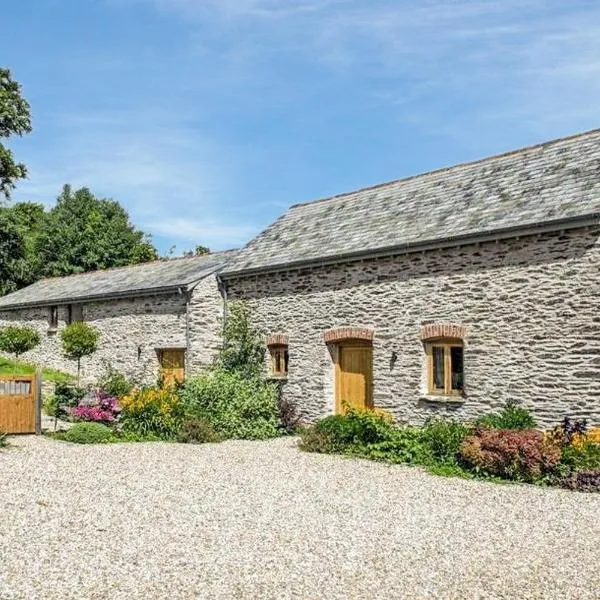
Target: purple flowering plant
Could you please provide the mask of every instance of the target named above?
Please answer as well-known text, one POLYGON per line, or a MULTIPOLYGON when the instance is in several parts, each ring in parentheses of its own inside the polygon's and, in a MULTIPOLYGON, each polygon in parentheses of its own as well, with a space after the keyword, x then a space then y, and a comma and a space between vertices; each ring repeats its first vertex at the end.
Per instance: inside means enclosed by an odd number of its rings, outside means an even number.
POLYGON ((95 422, 109 424, 113 423, 118 419, 121 409, 116 398, 106 394, 101 390, 97 390, 92 399, 84 398, 72 411, 72 415, 76 421, 82 421, 95 422))

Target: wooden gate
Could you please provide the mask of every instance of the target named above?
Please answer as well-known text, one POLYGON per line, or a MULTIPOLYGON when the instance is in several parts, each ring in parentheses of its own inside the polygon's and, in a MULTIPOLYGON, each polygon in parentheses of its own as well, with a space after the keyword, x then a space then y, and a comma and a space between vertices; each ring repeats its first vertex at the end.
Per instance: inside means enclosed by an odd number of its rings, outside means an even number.
POLYGON ((0 376, 0 431, 11 434, 41 433, 41 414, 40 410, 41 388, 41 377, 37 374, 29 375, 8 375, 0 376))

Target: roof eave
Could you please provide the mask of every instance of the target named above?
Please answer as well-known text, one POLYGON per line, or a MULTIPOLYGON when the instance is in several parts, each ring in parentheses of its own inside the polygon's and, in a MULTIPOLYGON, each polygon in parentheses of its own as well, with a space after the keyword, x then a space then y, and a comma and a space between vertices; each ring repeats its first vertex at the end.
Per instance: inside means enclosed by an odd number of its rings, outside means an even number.
POLYGON ((193 290, 200 282, 213 275, 224 267, 224 263, 220 263, 215 266, 207 269, 192 279, 167 286, 134 289, 121 292, 115 292, 103 294, 90 294, 82 296, 69 296, 59 299, 51 299, 40 301, 22 302, 5 305, 0 305, 0 312, 26 308, 44 307, 94 301, 108 301, 114 299, 119 299, 133 297, 159 295, 184 291, 188 292, 193 290))
POLYGON ((219 265, 207 270, 200 275, 195 277, 191 280, 168 286, 150 288, 146 288, 103 294, 96 294, 74 297, 73 296, 60 299, 52 299, 41 301, 16 303, 4 306, 0 305, 0 312, 24 308, 44 307, 94 301, 108 301, 114 299, 119 299, 133 297, 159 295, 183 291, 188 292, 193 290, 200 282, 213 275, 223 268, 223 263, 219 265))
POLYGON ((93 301, 104 301, 134 297, 160 295, 170 293, 175 293, 179 290, 187 290, 187 284, 168 286, 157 288, 133 290, 124 292, 118 292, 98 295, 98 294, 76 297, 69 297, 61 299, 52 299, 40 301, 16 303, 4 306, 0 305, 0 312, 26 308, 47 307, 52 306, 86 302, 93 301))
POLYGON ((443 248, 454 247, 467 244, 508 239, 523 236, 554 232, 566 229, 572 229, 600 224, 600 213, 596 212, 579 216, 503 228, 436 239, 432 239, 395 245, 371 250, 342 253, 321 258, 302 260, 234 271, 223 270, 220 274, 220 278, 224 280, 250 276, 264 273, 281 272, 311 267, 324 266, 361 260, 386 257, 443 248))

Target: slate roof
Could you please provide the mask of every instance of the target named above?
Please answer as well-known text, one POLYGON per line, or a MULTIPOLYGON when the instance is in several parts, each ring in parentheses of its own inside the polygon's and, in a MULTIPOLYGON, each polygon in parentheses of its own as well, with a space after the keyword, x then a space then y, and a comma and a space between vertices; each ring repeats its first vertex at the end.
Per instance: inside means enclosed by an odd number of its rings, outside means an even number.
POLYGON ((499 155, 304 204, 295 205, 238 253, 223 271, 222 276, 285 268, 335 259, 438 244, 443 241, 462 239, 502 231, 561 222, 588 215, 595 219, 600 211, 600 129, 499 155))
POLYGON ((235 251, 228 251, 201 256, 157 261, 131 266, 41 280, 27 287, 0 298, 0 310, 39 305, 48 305, 113 297, 129 297, 173 291, 190 285, 221 269, 235 255, 235 251))

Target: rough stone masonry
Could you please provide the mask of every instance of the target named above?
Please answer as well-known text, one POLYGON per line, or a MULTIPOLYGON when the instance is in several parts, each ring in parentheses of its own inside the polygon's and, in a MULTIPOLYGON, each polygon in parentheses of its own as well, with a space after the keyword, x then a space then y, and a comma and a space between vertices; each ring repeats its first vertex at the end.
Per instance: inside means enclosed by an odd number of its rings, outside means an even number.
MULTIPOLYGON (((82 382, 93 382, 106 371, 108 365, 136 380, 147 382, 155 381, 159 371, 158 348, 186 348, 186 371, 190 375, 211 363, 219 345, 223 305, 215 275, 203 279, 189 292, 180 293, 133 295, 129 297, 109 300, 90 300, 83 303, 83 319, 100 331, 98 350, 95 354, 82 360, 82 382)), ((68 305, 60 305, 58 309, 58 325, 54 330, 49 327, 48 307, 42 306, 4 311, 0 312, 0 326, 15 324, 32 326, 39 331, 42 342, 38 347, 24 356, 26 361, 76 374, 76 363, 63 355, 59 332, 67 325, 68 305)))
POLYGON ((541 424, 552 425, 565 415, 600 424, 600 261, 599 228, 595 226, 571 230, 374 259, 227 279, 228 298, 248 301, 256 325, 265 334, 281 333, 289 336, 289 375, 282 387, 284 395, 298 405, 307 421, 334 412, 334 346, 325 344, 323 332, 338 327, 363 327, 373 330, 373 381, 375 406, 391 411, 398 420, 417 423, 436 413, 467 419, 498 408, 513 399, 532 409, 541 424), (421 335, 423 325, 458 324, 465 333, 465 395, 459 399, 427 396, 424 348, 421 335))

